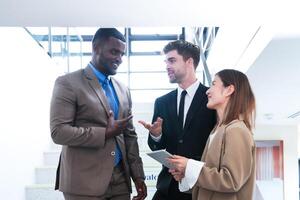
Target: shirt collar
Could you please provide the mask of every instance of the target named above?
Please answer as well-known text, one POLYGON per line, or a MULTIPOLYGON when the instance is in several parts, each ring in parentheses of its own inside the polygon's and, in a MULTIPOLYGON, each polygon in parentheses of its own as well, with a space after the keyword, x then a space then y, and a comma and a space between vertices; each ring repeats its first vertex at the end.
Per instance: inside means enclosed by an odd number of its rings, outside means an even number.
MULTIPOLYGON (((187 95, 190 95, 188 96, 193 97, 195 94, 200 84, 200 82, 197 78, 197 80, 186 89, 185 89, 187 91, 187 95)), ((178 95, 179 97, 184 89, 180 88, 182 87, 178 87, 178 95)))
POLYGON ((92 63, 90 61, 89 65, 98 79, 101 83, 104 83, 107 78, 109 81, 109 77, 104 74, 100 71, 96 69, 92 63))

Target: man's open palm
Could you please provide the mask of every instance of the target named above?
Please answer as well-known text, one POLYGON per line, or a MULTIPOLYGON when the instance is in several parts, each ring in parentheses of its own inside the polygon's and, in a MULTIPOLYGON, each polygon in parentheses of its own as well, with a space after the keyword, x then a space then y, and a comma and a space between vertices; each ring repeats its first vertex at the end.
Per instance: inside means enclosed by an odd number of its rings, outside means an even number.
POLYGON ((163 119, 161 118, 159 116, 153 124, 148 123, 144 121, 140 120, 138 122, 143 125, 146 129, 148 129, 151 134, 157 137, 161 135, 162 129, 162 127, 163 119))

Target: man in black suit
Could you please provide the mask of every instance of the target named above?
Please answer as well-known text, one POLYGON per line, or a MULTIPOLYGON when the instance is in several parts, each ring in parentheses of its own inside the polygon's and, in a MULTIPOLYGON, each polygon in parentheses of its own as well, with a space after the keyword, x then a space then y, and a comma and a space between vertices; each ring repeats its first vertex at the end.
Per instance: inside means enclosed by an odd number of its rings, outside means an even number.
MULTIPOLYGON (((156 99, 154 109, 152 124, 147 123, 143 121, 139 121, 143 126, 149 130, 148 145, 153 150, 165 149, 172 154, 181 155, 193 159, 200 160, 208 137, 215 124, 216 120, 215 112, 206 108, 207 100, 206 91, 208 88, 201 84, 196 77, 196 71, 200 58, 200 50, 198 46, 186 41, 179 40, 168 43, 163 50, 166 57, 166 67, 170 82, 178 84, 178 88, 163 96, 156 99)), ((178 188, 178 184, 169 172, 167 168, 163 166, 162 170, 159 175, 157 183, 157 190, 152 200, 192 200, 191 194, 180 192, 178 188)))

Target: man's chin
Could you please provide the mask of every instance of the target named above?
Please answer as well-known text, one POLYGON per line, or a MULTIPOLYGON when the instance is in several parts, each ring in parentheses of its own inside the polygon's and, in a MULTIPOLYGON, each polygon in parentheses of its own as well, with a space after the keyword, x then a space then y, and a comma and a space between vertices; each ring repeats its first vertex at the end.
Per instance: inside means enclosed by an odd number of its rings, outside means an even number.
POLYGON ((169 79, 169 82, 172 83, 177 83, 177 80, 175 79, 169 79))
POLYGON ((110 70, 110 75, 116 75, 117 74, 117 70, 110 70))
POLYGON ((109 75, 113 75, 117 74, 117 70, 116 70, 112 68, 111 68, 107 70, 108 74, 109 75))

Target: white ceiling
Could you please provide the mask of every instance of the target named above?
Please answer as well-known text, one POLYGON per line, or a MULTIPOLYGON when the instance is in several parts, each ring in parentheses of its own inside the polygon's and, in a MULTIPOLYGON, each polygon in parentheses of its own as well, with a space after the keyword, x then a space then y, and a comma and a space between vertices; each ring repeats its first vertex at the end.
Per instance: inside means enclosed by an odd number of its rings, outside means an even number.
POLYGON ((291 0, 253 0, 249 1, 231 0, 224 1, 220 0, 212 0, 208 1, 198 0, 110 0, 45 0, 41 1, 35 0, 0 0, 0 26, 104 26, 108 27, 117 26, 127 27, 136 26, 201 26, 229 24, 244 24, 269 23, 284 24, 287 19, 297 21, 295 15, 299 16, 297 6, 293 6, 298 2, 291 0))

